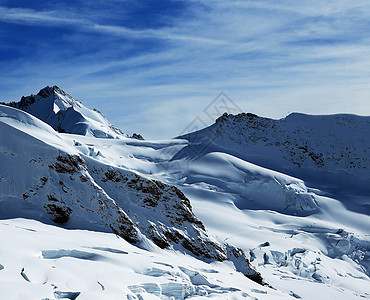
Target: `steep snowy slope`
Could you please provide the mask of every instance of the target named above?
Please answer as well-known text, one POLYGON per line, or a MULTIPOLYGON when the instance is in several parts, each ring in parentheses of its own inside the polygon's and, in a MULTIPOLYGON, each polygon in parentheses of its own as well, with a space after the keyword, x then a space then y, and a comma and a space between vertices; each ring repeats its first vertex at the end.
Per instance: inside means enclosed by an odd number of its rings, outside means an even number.
POLYGON ((133 172, 104 164, 93 157, 78 154, 76 143, 68 145, 51 127, 32 116, 19 110, 0 105, 0 143, 1 147, 0 184, 0 218, 9 218, 20 217, 36 219, 48 223, 52 222, 63 225, 67 228, 74 228, 113 232, 130 242, 146 249, 152 249, 151 241, 161 248, 173 248, 190 253, 208 261, 218 261, 231 260, 238 270, 254 280, 261 282, 259 274, 251 268, 242 250, 218 242, 209 236, 203 224, 194 216, 189 200, 179 189, 156 180, 151 180, 133 172), (59 144, 48 142, 59 138, 59 144), (46 137, 47 143, 42 139, 46 137), (27 130, 23 131, 25 125, 27 130))
POLYGON ((275 120, 261 117, 251 114, 242 113, 238 115, 226 114, 217 119, 215 124, 197 132, 186 135, 182 137, 190 141, 190 146, 178 155, 193 157, 213 151, 225 152, 261 166, 317 183, 324 184, 337 188, 354 188, 359 192, 369 193, 370 169, 369 171, 370 159, 369 153, 370 145, 370 117, 364 117, 353 115, 342 115, 316 116, 293 113, 283 119, 275 120))
POLYGON ((26 97, 22 97, 19 102, 12 102, 5 105, 20 109, 29 113, 35 116, 49 125, 59 132, 64 132, 76 134, 92 136, 100 138, 117 138, 124 135, 121 131, 108 122, 98 109, 91 110, 82 105, 82 103, 76 100, 64 91, 56 86, 51 87, 47 86, 39 91, 36 95, 31 95, 26 97))

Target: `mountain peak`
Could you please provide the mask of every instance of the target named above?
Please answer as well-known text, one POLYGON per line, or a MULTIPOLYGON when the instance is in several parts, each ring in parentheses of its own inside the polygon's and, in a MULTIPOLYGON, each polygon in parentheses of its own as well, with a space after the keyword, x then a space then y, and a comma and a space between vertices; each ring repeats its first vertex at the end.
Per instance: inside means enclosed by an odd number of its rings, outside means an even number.
POLYGON ((42 98, 47 98, 51 96, 58 97, 66 97, 73 100, 77 102, 73 97, 63 90, 56 85, 52 86, 47 86, 40 90, 37 94, 37 96, 39 96, 42 98))
POLYGON ((36 95, 32 94, 28 96, 22 96, 19 102, 4 103, 4 104, 27 112, 48 124, 59 132, 92 136, 102 138, 118 138, 125 135, 118 129, 111 124, 99 111, 87 109, 84 105, 56 85, 52 86, 47 86, 40 90, 36 95))
POLYGON ((51 87, 49 86, 47 86, 40 90, 37 95, 43 97, 41 98, 46 98, 52 95, 56 91, 61 92, 62 90, 57 86, 55 85, 51 87))
POLYGON ((58 87, 58 86, 55 85, 51 87, 47 86, 39 91, 36 97, 38 101, 51 98, 50 99, 50 101, 54 102, 53 107, 53 109, 56 114, 60 111, 64 111, 71 107, 72 107, 76 106, 81 107, 81 103, 75 99, 63 90, 58 87))
POLYGON ((252 113, 240 113, 236 115, 230 114, 229 115, 226 111, 223 115, 216 119, 215 123, 222 123, 226 121, 233 120, 238 120, 236 121, 243 120, 249 120, 260 119, 264 119, 263 117, 259 117, 259 116, 252 113))

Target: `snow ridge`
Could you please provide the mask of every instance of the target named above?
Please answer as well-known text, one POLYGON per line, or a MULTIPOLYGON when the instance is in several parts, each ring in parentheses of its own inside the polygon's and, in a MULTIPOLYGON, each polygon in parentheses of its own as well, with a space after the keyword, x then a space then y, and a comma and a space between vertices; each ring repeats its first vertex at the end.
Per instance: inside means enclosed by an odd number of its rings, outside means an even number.
POLYGON ((220 148, 220 151, 228 153, 258 165, 300 178, 311 181, 324 181, 328 184, 335 185, 339 183, 343 187, 355 187, 361 190, 370 191, 367 183, 370 179, 370 158, 368 152, 370 148, 370 117, 343 114, 323 116, 317 116, 293 113, 285 118, 278 120, 260 117, 250 113, 243 113, 235 115, 225 113, 211 126, 197 132, 180 137, 189 140, 193 148, 197 148, 198 143, 204 144, 205 140, 209 144, 205 151, 197 151, 207 153, 207 149, 220 148))

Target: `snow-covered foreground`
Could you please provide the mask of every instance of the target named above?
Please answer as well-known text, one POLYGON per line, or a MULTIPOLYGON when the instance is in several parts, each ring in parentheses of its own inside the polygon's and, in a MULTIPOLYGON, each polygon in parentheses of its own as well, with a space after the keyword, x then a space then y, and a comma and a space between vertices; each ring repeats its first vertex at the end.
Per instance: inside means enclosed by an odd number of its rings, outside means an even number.
POLYGON ((368 187, 364 183, 369 182, 368 130, 369 122, 366 118, 346 116, 312 118, 327 130, 323 134, 316 125, 312 127, 311 117, 296 115, 285 120, 268 120, 252 115, 224 116, 211 128, 177 139, 158 141, 147 141, 130 138, 113 128, 103 117, 94 120, 84 115, 86 108, 62 91, 48 88, 48 93, 26 99, 27 111, 43 115, 45 107, 41 105, 44 98, 48 107, 60 109, 53 111, 47 110, 46 121, 50 119, 53 127, 21 110, 0 105, 0 299, 182 299, 186 298, 253 299, 370 299, 370 225, 368 187), (56 132, 52 127, 77 128, 73 122, 82 123, 85 130, 77 134, 56 132), (82 117, 75 119, 75 105, 82 117))
POLYGON ((186 298, 201 299, 206 295, 216 299, 239 299, 243 298, 274 299, 286 299, 288 295, 253 282, 235 270, 231 263, 216 263, 208 264, 187 255, 167 250, 148 251, 140 249, 111 233, 102 233, 78 230, 68 230, 26 219, 0 220, 0 283, 1 299, 132 299, 182 299, 186 298))
MULTIPOLYGON (((358 299, 369 298, 369 280, 354 262, 350 258, 332 259, 318 249, 326 249, 307 233, 301 232, 299 238, 292 237, 290 232, 274 232, 270 229, 255 228, 248 230, 242 225, 235 231, 244 231, 244 238, 251 243, 268 239, 270 244, 263 243, 251 249, 252 256, 255 257, 254 263, 274 289, 255 283, 236 271, 231 263, 206 263, 187 255, 167 250, 148 251, 140 249, 113 234, 78 230, 68 230, 31 220, 21 219, 0 220, 1 253, 0 258, 0 287, 2 299, 76 299, 118 299, 201 299, 208 296, 217 299, 291 299, 297 298, 310 299, 324 296, 324 299, 358 299), (268 262, 264 262, 264 253, 268 253, 268 262)), ((240 236, 235 235, 233 239, 238 240, 240 236)), ((343 238, 344 243, 349 242, 343 238)))

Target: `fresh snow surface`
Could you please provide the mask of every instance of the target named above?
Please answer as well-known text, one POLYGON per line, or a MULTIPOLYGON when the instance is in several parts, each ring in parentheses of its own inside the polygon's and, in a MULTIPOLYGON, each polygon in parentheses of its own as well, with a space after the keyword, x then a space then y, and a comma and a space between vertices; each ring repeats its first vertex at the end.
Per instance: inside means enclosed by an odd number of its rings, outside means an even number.
POLYGON ((138 248, 110 233, 76 230, 68 230, 25 219, 0 220, 1 257, 0 280, 1 299, 73 299, 77 295, 77 299, 180 299, 188 298, 201 299, 208 296, 214 299, 286 299, 289 294, 259 285, 235 270, 230 263, 216 263, 208 264, 190 256, 167 250, 154 250, 150 252, 138 248))
MULTIPOLYGON (((0 105, 0 283, 1 299, 200 299, 208 298, 229 299, 370 299, 370 202, 368 188, 369 165, 368 142, 369 127, 367 118, 349 115, 321 116, 292 115, 282 120, 269 120, 251 115, 239 117, 238 121, 232 116, 223 116, 210 130, 205 130, 177 139, 157 141, 137 140, 120 135, 118 139, 97 138, 92 135, 59 133, 46 123, 24 112, 0 105), (126 176, 138 176, 176 186, 189 198, 195 214, 204 224, 209 237, 202 237, 221 245, 226 243, 243 249, 254 268, 261 273, 266 285, 262 286, 252 281, 236 270, 237 263, 201 260, 175 245, 162 250, 153 244, 147 234, 147 220, 159 226, 154 218, 161 218, 154 208, 141 216, 144 210, 132 205, 137 198, 123 185, 101 181, 100 172, 105 172, 106 168, 119 171, 126 176), (34 208, 47 196, 43 189, 58 195, 71 191, 82 206, 89 205, 78 193, 93 193, 94 185, 110 204, 115 201, 122 206, 140 233, 141 244, 133 245, 106 229, 104 217, 97 218, 94 212, 80 210, 68 223, 56 226, 42 211, 34 208), (60 153, 78 155, 86 161, 87 167, 74 175, 59 175, 46 167, 60 153), (42 177, 53 178, 42 188, 34 183, 42 177), (92 187, 83 186, 76 176, 84 175, 92 187), (344 190, 335 176, 337 171, 347 183, 344 190), (265 140, 261 140, 263 126, 270 128, 265 140), (127 199, 118 193, 119 189, 131 195, 127 199), (296 155, 287 155, 297 143, 296 155), (293 167, 298 162, 302 167, 293 167), (307 152, 298 147, 306 147, 307 152)), ((67 108, 57 101, 53 112, 67 108)), ((163 218, 164 225, 169 226, 168 219, 163 218)))

